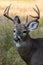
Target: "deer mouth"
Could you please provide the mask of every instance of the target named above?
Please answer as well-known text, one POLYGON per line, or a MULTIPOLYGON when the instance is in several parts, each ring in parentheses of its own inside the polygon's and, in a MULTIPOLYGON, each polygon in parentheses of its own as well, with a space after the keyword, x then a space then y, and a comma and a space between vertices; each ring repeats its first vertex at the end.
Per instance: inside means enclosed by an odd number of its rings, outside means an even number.
POLYGON ((15 42, 19 42, 18 41, 20 42, 21 39, 19 35, 18 37, 14 37, 15 42))
POLYGON ((16 42, 20 41, 20 39, 18 38, 14 38, 15 43, 16 42))

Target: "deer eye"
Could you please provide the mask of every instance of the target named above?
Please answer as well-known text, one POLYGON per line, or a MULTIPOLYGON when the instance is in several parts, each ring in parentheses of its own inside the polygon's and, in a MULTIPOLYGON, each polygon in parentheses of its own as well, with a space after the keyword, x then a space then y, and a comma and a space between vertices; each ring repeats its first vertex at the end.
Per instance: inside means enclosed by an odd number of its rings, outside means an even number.
POLYGON ((15 29, 14 32, 15 34, 15 29))
POLYGON ((14 33, 18 30, 14 29, 14 33))
POLYGON ((25 36, 27 31, 25 29, 23 32, 24 37, 25 36))
POLYGON ((23 33, 26 33, 28 31, 24 30, 23 33))

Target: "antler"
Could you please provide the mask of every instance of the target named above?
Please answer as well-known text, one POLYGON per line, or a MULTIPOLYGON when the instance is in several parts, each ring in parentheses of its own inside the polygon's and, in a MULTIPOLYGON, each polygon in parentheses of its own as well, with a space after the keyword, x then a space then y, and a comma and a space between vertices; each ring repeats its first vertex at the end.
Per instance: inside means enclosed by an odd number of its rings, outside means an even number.
POLYGON ((13 21, 14 21, 9 15, 9 11, 11 4, 7 7, 6 8, 4 12, 4 16, 13 21))
MULTIPOLYGON (((27 23, 27 25, 26 25, 29 29, 33 30, 33 29, 37 29, 39 24, 39 21, 38 20, 40 18, 40 12, 38 6, 36 5, 37 10, 35 8, 33 8, 34 10, 37 13, 37 16, 32 16, 32 15, 30 15, 31 17, 35 19, 30 21, 29 23, 27 23), (32 28, 34 28, 32 29, 32 28)), ((28 19, 28 17, 26 19, 28 19)), ((25 20, 28 21, 28 20, 25 20)))
POLYGON ((38 20, 40 17, 40 12, 38 6, 36 4, 37 11, 34 7, 33 9, 38 15, 39 16, 35 16, 29 15, 33 18, 37 18, 34 20, 38 20))

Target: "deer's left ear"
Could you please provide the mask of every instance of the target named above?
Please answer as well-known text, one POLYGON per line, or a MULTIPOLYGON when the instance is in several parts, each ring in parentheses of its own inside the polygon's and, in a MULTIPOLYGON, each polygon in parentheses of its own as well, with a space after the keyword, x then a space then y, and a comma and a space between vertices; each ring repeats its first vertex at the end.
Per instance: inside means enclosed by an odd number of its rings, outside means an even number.
POLYGON ((30 22, 27 26, 28 30, 31 31, 37 29, 39 24, 39 21, 32 21, 34 22, 30 22))

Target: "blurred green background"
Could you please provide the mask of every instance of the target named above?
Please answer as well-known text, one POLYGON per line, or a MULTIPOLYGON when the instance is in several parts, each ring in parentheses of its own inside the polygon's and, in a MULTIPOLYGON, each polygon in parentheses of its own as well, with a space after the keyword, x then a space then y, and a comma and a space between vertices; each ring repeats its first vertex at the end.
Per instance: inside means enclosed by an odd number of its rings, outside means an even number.
MULTIPOLYGON (((14 18, 15 14, 16 15, 20 16, 21 21, 24 22, 25 22, 25 20, 26 16, 30 14, 34 15, 37 13, 34 14, 34 12, 32 8, 32 6, 33 8, 35 4, 37 4, 40 10, 41 17, 40 17, 39 21, 40 21, 38 29, 34 31, 30 32, 30 36, 33 38, 39 38, 37 37, 43 38, 43 3, 42 5, 43 1, 39 0, 23 0, 25 1, 21 0, 0 0, 0 65, 26 65, 26 64, 21 58, 19 55, 19 54, 13 41, 13 35, 14 23, 3 16, 4 11, 7 5, 8 7, 9 4, 13 4, 12 5, 10 9, 10 12, 9 13, 12 18, 14 18), (14 9, 14 13, 13 11, 14 9), (21 12, 21 16, 20 14, 21 12), (25 2, 26 1, 28 2, 25 2), (22 6, 21 7, 21 5, 22 5, 22 6), (30 9, 30 7, 31 7, 31 8, 30 9)), ((31 19, 31 18, 30 17, 30 19, 31 19)))

